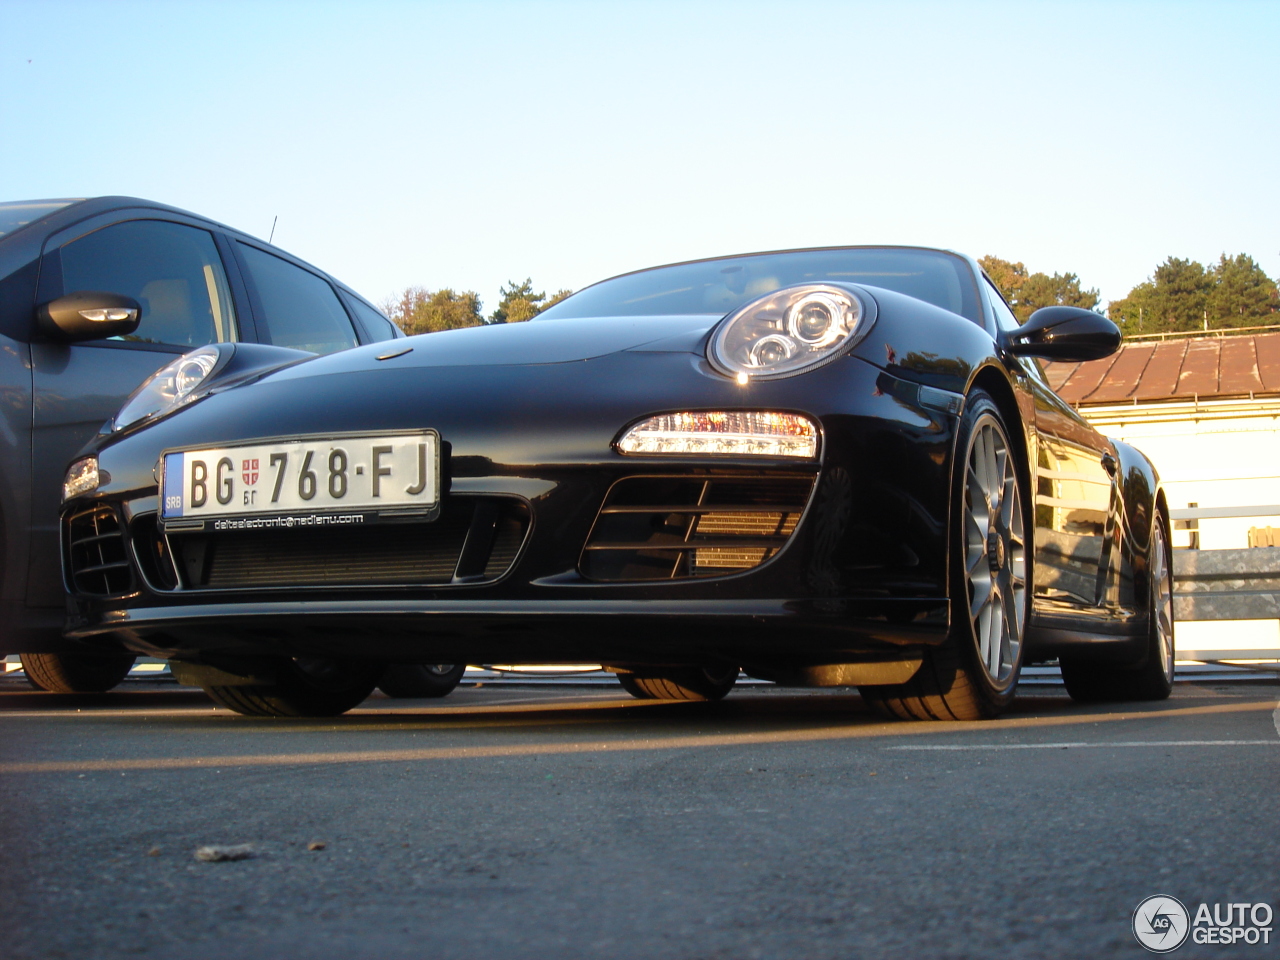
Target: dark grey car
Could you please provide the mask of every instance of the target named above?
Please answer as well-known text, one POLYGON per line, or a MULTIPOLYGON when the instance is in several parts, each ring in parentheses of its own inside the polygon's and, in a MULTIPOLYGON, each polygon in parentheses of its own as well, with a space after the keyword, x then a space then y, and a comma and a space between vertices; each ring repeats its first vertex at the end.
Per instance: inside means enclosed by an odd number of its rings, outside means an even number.
POLYGON ((29 677, 41 687, 69 692, 107 690, 125 676, 134 656, 78 645, 60 636, 65 610, 57 528, 61 486, 67 464, 140 383, 181 354, 210 343, 241 342, 271 345, 322 354, 404 335, 379 311, 335 279, 273 246, 199 216, 143 199, 109 197, 0 203, 0 655, 21 654, 29 677))

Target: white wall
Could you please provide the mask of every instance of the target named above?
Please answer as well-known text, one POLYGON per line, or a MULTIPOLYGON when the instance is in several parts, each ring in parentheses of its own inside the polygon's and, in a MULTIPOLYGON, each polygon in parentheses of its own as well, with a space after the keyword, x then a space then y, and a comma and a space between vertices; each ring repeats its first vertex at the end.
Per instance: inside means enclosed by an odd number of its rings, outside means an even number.
MULTIPOLYGON (((1152 459, 1160 473, 1171 509, 1183 508, 1194 502, 1203 507, 1280 505, 1280 402, 1219 401, 1196 406, 1188 404, 1085 408, 1081 411, 1102 433, 1135 445, 1152 459)), ((1252 526, 1280 526, 1280 516, 1199 520, 1201 549, 1239 548, 1248 546, 1247 530, 1252 526)), ((1187 532, 1174 532, 1175 546, 1187 546, 1187 532)))
MULTIPOLYGON (((1161 475, 1171 509, 1185 508, 1192 502, 1207 507, 1280 505, 1280 401, 1233 401, 1082 408, 1081 413, 1102 433, 1135 446, 1151 457, 1161 475)), ((1243 650, 1274 650, 1280 646, 1280 620, 1182 622, 1175 629, 1176 646, 1180 651, 1243 650)), ((1247 548, 1249 527, 1280 526, 1280 516, 1199 520, 1201 549, 1247 548)), ((1190 534, 1184 530, 1174 530, 1174 547, 1187 547, 1190 534)))

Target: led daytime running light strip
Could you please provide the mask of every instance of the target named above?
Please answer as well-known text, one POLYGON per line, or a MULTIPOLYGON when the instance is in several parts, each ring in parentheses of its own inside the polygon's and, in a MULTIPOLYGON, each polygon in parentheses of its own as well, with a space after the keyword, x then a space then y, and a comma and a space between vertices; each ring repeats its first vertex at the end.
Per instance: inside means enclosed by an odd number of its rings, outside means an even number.
POLYGON ((813 421, 801 415, 769 412, 682 412, 651 417, 631 427, 617 443, 619 453, 636 455, 694 455, 753 456, 815 458, 818 445, 818 429, 813 421))

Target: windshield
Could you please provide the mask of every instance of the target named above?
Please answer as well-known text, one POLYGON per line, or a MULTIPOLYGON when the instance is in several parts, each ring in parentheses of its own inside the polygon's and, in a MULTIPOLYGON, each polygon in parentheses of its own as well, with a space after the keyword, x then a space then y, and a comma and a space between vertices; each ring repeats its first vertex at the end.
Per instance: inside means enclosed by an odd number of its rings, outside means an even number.
POLYGON ((57 211, 79 200, 75 199, 60 199, 58 200, 41 200, 8 202, 0 203, 0 238, 18 229, 57 211))
POLYGON ((863 284, 887 288, 928 302, 982 324, 981 311, 972 272, 964 259, 951 253, 917 248, 864 248, 823 249, 759 254, 664 266, 620 276, 590 286, 544 311, 537 319, 621 316, 725 314, 743 304, 779 288, 801 283, 828 281, 863 284))

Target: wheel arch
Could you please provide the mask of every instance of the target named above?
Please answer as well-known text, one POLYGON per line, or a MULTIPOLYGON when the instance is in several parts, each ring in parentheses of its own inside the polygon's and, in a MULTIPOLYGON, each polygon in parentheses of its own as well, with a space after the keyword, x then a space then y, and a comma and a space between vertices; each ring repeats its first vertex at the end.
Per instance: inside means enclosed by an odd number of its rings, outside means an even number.
MULTIPOLYGON (((1152 512, 1152 526, 1164 520, 1165 534, 1165 543, 1169 544, 1171 549, 1174 542, 1174 522, 1169 519, 1169 500, 1165 496, 1165 487, 1159 485, 1157 480, 1156 497, 1152 499, 1156 507, 1152 512)), ((1152 539, 1151 530, 1147 530, 1147 537, 1148 571, 1151 566, 1150 556, 1152 539)), ((1151 577, 1148 572, 1147 581, 1147 589, 1151 589, 1151 577)))
MULTIPOLYGON (((1028 439, 1027 431, 1017 400, 1015 389, 1006 370, 993 362, 980 367, 971 379, 966 392, 966 404, 975 389, 981 389, 990 396, 1004 420, 1010 439, 1019 455, 1018 469, 1025 494, 1024 511, 1026 515, 1023 529, 1027 547, 1028 577, 1030 582, 1034 563, 1034 487, 1031 474, 1034 452, 1028 439)), ((963 453, 959 449, 960 431, 956 429, 951 458, 951 498, 956 497, 962 466, 963 453)), ((955 525, 947 522, 947 587, 950 595, 955 559, 955 525)), ((948 617, 953 621, 953 610, 948 617)))
POLYGON ((1158 487, 1155 502, 1158 509, 1165 522, 1166 526, 1165 532, 1167 536, 1171 536, 1171 521, 1169 515, 1169 509, 1165 492, 1163 487, 1158 487))
POLYGON ((981 388, 990 395, 1005 419, 1006 426, 1012 434, 1011 439, 1018 447, 1023 457, 1021 464, 1024 474, 1023 479, 1028 483, 1028 494, 1031 495, 1029 468, 1033 451, 1029 447, 1026 431, 1014 388, 1007 374, 995 364, 987 364, 979 369, 971 381, 968 393, 975 388, 981 388))
POLYGON ((1163 517, 1165 541, 1171 543, 1171 528, 1167 498, 1153 464, 1140 450, 1122 441, 1111 439, 1119 464, 1122 535, 1121 557, 1132 564, 1134 602, 1144 609, 1147 602, 1146 572, 1149 567, 1154 525, 1159 517, 1163 517))
POLYGON ((1168 505, 1166 496, 1154 466, 1144 453, 1126 442, 1110 438, 1119 462, 1120 488, 1128 529, 1126 533, 1133 538, 1135 553, 1145 558, 1150 546, 1152 526, 1158 511, 1162 510, 1167 524, 1168 520, 1168 505))
MULTIPOLYGON (((1033 466, 1037 452, 1034 434, 1034 422, 1028 427, 1020 408, 1014 386, 1007 372, 995 363, 983 365, 974 375, 966 392, 966 398, 975 389, 982 389, 992 398, 1005 421, 1005 425, 1020 456, 1018 467, 1024 485, 1025 497, 1024 510, 1028 512, 1026 531, 1029 558, 1033 558, 1034 514, 1034 499, 1033 466)), ((954 491, 956 461, 960 452, 953 447, 952 464, 953 486, 954 491)))

